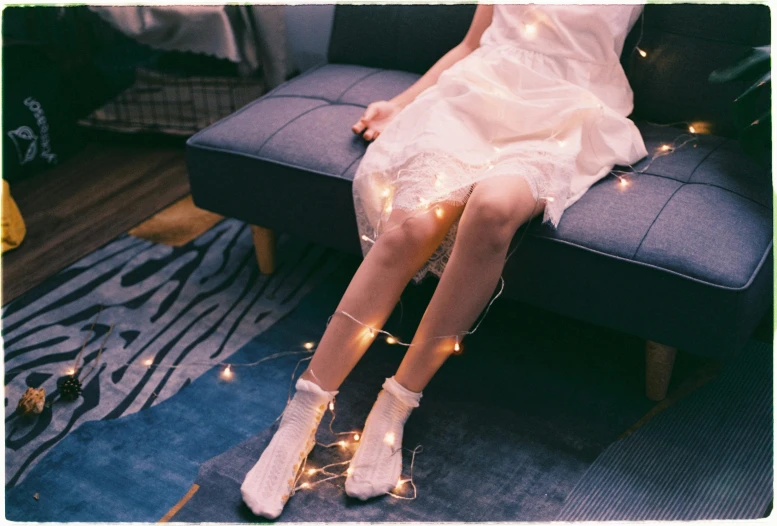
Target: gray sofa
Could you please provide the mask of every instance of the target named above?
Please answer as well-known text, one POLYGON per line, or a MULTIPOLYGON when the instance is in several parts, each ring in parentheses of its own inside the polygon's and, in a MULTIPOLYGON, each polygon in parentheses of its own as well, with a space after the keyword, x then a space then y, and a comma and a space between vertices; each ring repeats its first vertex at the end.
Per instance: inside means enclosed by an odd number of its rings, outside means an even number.
MULTIPOLYGON (((772 207, 771 168, 759 165, 741 152, 729 115, 731 102, 744 88, 744 84, 709 84, 708 72, 735 62, 750 46, 770 43, 769 7, 759 5, 649 5, 625 43, 622 61, 635 91, 635 120, 651 153, 687 132, 687 128, 649 124, 687 121, 699 128, 696 140, 653 162, 645 173, 629 176, 630 185, 622 188, 612 174, 597 183, 565 213, 557 231, 536 221, 518 230, 515 242, 527 227, 526 236, 504 270, 506 297, 591 323, 633 334, 646 340, 648 396, 656 400, 664 398, 676 350, 725 361, 740 350, 772 303, 772 207), (633 50, 636 43, 648 54, 643 58, 633 50)), ((337 5, 327 63, 286 82, 243 109, 190 138, 186 155, 194 201, 198 206, 252 224, 261 270, 272 273, 274 234, 284 232, 353 253, 361 254, 351 192, 352 178, 368 144, 349 129, 371 101, 390 98, 404 89, 465 35, 475 6, 337 5)), ((635 167, 639 171, 650 161, 646 160, 635 167)))

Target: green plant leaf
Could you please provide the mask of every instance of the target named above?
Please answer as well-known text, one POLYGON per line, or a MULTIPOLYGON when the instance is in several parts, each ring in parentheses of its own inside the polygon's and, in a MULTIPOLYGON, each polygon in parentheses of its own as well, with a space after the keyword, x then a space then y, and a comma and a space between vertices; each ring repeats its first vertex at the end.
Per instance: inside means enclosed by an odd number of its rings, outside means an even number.
POLYGON ((739 138, 740 143, 743 149, 746 153, 766 166, 770 166, 771 156, 771 115, 770 111, 766 111, 755 120, 740 131, 739 138))
POLYGON ((771 77, 771 70, 767 72, 735 99, 734 102, 735 103, 742 99, 746 98, 750 95, 755 93, 758 88, 765 86, 770 83, 771 77))
POLYGON ((755 75, 762 75, 765 70, 770 70, 771 46, 762 46, 752 48, 752 53, 731 67, 716 70, 710 73, 708 80, 714 83, 723 83, 735 80, 744 80, 755 75))

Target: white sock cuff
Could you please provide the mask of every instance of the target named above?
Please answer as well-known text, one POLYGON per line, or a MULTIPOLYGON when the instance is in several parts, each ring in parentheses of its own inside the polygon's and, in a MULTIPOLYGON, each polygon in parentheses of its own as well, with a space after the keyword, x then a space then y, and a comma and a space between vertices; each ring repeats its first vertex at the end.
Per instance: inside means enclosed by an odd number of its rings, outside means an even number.
POLYGON ((413 392, 407 389, 398 383, 393 376, 391 378, 387 378, 383 385, 384 389, 393 395, 407 406, 413 408, 418 407, 422 396, 422 392, 413 392))
POLYGON ((297 381, 295 386, 297 391, 303 391, 312 393, 328 401, 332 401, 339 391, 326 391, 313 382, 300 378, 297 381))

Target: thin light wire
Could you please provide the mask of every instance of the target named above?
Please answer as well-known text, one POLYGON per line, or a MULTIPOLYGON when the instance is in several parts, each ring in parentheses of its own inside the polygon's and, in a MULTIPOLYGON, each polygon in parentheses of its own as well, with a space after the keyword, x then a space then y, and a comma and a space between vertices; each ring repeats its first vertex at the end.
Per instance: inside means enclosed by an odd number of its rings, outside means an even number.
POLYGON ((414 482, 413 472, 416 454, 423 451, 423 445, 418 445, 412 450, 406 449, 407 451, 411 451, 412 453, 410 469, 410 478, 405 480, 404 482, 410 482, 413 488, 413 497, 407 497, 399 495, 392 492, 387 493, 392 497, 402 500, 415 500, 417 497, 417 488, 414 482))
POLYGON ((642 11, 640 14, 640 31, 638 39, 634 46, 632 53, 636 50, 638 50, 644 34, 644 7, 642 11))
MULTIPOLYGON (((672 154, 687 144, 694 142, 698 142, 698 138, 696 133, 684 133, 674 138, 672 143, 663 145, 650 157, 647 164, 637 171, 635 166, 630 164, 625 166, 632 169, 628 171, 615 169, 611 170, 612 175, 622 174, 627 175, 631 174, 635 175, 644 174, 656 159, 672 154), (676 144, 679 139, 690 137, 679 144, 676 144), (664 150, 663 146, 668 146, 664 150)), ((676 124, 682 124, 689 125, 686 121, 685 123, 657 124, 648 123, 655 126, 664 127, 676 124)))

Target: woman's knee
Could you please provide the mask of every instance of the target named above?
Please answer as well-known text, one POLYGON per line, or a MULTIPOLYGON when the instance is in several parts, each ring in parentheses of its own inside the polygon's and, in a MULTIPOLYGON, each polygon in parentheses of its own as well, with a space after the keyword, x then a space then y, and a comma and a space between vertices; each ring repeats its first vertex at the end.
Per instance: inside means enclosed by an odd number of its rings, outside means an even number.
POLYGON ((379 260, 382 265, 389 267, 395 267, 399 265, 414 265, 417 259, 423 259, 439 235, 439 228, 429 217, 408 217, 401 222, 390 227, 378 237, 374 249, 378 249, 379 260))
POLYGON ((487 191, 474 192, 467 203, 460 228, 468 231, 470 240, 478 244, 484 249, 499 253, 508 247, 521 221, 520 208, 511 195, 491 189, 487 191))

